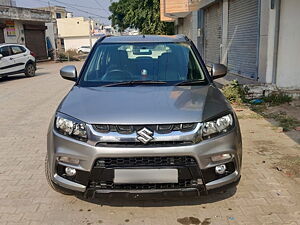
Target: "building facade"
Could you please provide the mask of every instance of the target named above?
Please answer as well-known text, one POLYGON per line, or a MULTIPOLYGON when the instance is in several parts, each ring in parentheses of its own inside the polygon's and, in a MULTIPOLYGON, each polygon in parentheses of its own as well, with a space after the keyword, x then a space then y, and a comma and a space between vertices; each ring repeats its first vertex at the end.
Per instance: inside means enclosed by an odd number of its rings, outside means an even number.
POLYGON ((51 16, 49 12, 33 9, 23 8, 4 5, 0 5, 0 43, 16 43, 20 44, 25 45, 32 51, 37 55, 37 59, 48 59, 48 54, 46 45, 45 32, 46 28, 45 23, 51 21, 51 16))
POLYGON ((298 12, 300 8, 300 0, 294 0, 196 0, 161 0, 161 20, 166 21, 175 21, 177 33, 182 33, 187 35, 194 41, 208 66, 214 63, 221 63, 227 65, 230 74, 245 81, 273 84, 283 88, 300 89, 300 71, 297 70, 297 63, 300 59, 298 39, 300 41, 300 24, 296 22, 300 20, 300 15, 298 12))
POLYGON ((98 38, 99 36, 93 34, 97 34, 98 32, 103 26, 97 21, 82 17, 72 17, 68 18, 63 18, 57 19, 58 33, 58 37, 62 39, 63 39, 64 43, 65 50, 69 50, 74 49, 76 50, 82 46, 88 46, 90 45, 90 41, 89 37, 91 33, 91 36, 92 44, 94 44, 98 38))
POLYGON ((0 0, 0 5, 9 6, 17 7, 16 6, 16 1, 14 0, 0 0))
POLYGON ((51 14, 51 18, 52 16, 51 22, 47 23, 46 24, 47 28, 46 32, 46 36, 48 43, 48 48, 52 48, 53 50, 53 58, 56 58, 56 54, 59 52, 63 52, 64 50, 64 43, 63 39, 58 37, 57 19, 66 18, 70 15, 69 11, 68 13, 65 7, 59 6, 51 6, 47 7, 44 7, 36 8, 40 10, 49 11, 51 14))

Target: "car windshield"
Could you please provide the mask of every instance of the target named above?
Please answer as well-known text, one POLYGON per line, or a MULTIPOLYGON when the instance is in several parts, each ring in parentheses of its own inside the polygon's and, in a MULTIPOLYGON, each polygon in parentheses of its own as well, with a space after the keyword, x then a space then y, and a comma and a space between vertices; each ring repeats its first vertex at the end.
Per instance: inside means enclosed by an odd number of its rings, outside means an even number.
POLYGON ((83 72, 78 84, 81 86, 100 86, 105 85, 109 86, 126 85, 139 85, 143 84, 152 85, 197 85, 206 84, 207 81, 203 71, 191 48, 188 44, 182 43, 124 43, 120 44, 99 44, 93 52, 83 72))

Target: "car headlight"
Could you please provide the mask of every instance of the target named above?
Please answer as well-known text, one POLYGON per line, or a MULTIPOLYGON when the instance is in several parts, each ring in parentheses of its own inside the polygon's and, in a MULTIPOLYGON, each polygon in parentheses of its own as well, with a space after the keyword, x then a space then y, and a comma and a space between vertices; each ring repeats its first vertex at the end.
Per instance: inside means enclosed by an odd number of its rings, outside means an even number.
POLYGON ((204 139, 208 139, 222 133, 225 133, 230 130, 233 126, 233 116, 230 114, 228 114, 226 115, 214 120, 206 122, 203 123, 202 130, 202 138, 204 139))
POLYGON ((54 124, 56 131, 58 131, 60 134, 71 137, 81 141, 87 141, 87 136, 86 125, 85 123, 81 121, 66 115, 59 113, 56 116, 55 120, 55 124, 54 124))

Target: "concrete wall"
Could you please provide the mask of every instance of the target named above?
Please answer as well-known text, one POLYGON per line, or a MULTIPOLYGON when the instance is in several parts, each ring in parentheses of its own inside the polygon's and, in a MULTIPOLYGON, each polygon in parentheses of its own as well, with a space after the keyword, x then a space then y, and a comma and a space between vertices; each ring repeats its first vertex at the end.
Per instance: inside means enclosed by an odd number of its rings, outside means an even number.
POLYGON ((275 8, 269 10, 268 27, 268 43, 267 50, 266 69, 265 82, 267 83, 271 83, 275 82, 274 80, 275 72, 276 74, 275 64, 276 52, 277 44, 275 40, 276 38, 276 27, 277 7, 279 7, 277 4, 275 8))
POLYGON ((299 11, 300 7, 300 0, 282 0, 281 3, 280 22, 279 41, 278 48, 277 71, 276 75, 277 79, 276 83, 279 87, 294 88, 300 88, 300 71, 299 67, 300 61, 300 15, 299 11))
POLYGON ((270 0, 261 0, 260 17, 260 25, 259 48, 258 52, 259 50, 258 73, 258 81, 264 83, 266 83, 267 60, 268 56, 268 51, 269 31, 269 24, 270 4, 270 0))
POLYGON ((0 0, 0 5, 11 6, 16 6, 16 1, 12 0, 0 0))
MULTIPOLYGON (((76 51, 79 47, 84 46, 88 46, 90 45, 89 38, 88 36, 84 37, 68 37, 64 38, 64 42, 65 50, 76 49, 76 51)), ((97 40, 97 38, 95 37, 92 38, 92 43, 94 44, 97 40)))
POLYGON ((51 20, 51 13, 46 11, 41 10, 24 8, 16 7, 4 6, 0 5, 0 18, 6 19, 8 18, 12 20, 34 21, 41 22, 50 22, 51 20))
POLYGON ((189 37, 194 43, 197 47, 197 29, 198 31, 197 26, 197 11, 194 11, 187 16, 183 18, 183 23, 178 25, 177 28, 177 33, 179 34, 183 34, 189 37))
MULTIPOLYGON (((69 18, 57 19, 58 35, 60 37, 72 37, 85 36, 89 36, 90 29, 89 28, 89 19, 82 17, 72 17, 74 18, 69 18)), ((92 20, 91 23, 91 28, 92 30, 99 29, 101 25, 99 21, 92 20)))
POLYGON ((49 38, 53 48, 56 49, 56 39, 57 35, 56 32, 57 27, 56 29, 56 23, 52 22, 51 23, 47 23, 45 24, 47 27, 47 29, 45 33, 45 36, 49 38))
POLYGON ((36 9, 38 9, 46 11, 50 11, 52 16, 52 19, 56 19, 57 17, 56 18, 56 13, 60 13, 61 14, 61 18, 66 18, 67 16, 67 12, 65 8, 66 7, 56 6, 51 6, 49 7, 40 7, 36 9))
MULTIPOLYGON (((12 43, 25 44, 24 30, 23 25, 22 23, 18 21, 14 21, 15 27, 15 36, 8 36, 7 33, 7 28, 4 28, 4 33, 5 43, 12 43)), ((0 22, 5 24, 5 21, 7 20, 0 20, 0 22)))
POLYGON ((228 0, 224 0, 222 10, 223 8, 222 17, 222 39, 221 50, 222 48, 221 54, 222 52, 221 58, 221 62, 219 62, 227 66, 227 59, 229 46, 228 35, 228 9, 229 5, 228 4, 228 0))
POLYGON ((57 19, 58 33, 59 37, 69 37, 88 36, 89 34, 89 20, 87 20, 82 17, 75 17, 73 18, 69 18, 57 19))

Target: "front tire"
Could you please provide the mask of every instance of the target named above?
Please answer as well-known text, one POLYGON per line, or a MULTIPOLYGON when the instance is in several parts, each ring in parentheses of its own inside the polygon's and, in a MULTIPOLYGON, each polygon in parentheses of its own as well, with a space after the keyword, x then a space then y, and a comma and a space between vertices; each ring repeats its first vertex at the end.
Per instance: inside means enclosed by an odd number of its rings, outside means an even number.
POLYGON ((48 156, 46 156, 45 161, 45 173, 47 181, 50 187, 55 191, 61 194, 66 195, 74 195, 75 193, 74 191, 70 190, 69 190, 54 183, 51 179, 50 170, 49 165, 48 156))
POLYGON ((27 77, 31 77, 35 76, 35 69, 36 71, 34 64, 32 63, 28 63, 25 68, 25 76, 27 77))

